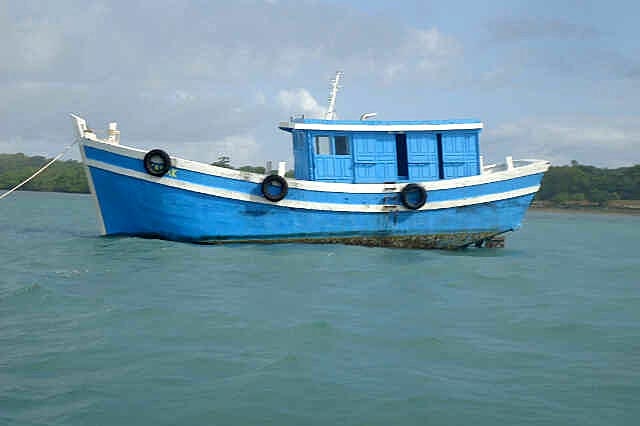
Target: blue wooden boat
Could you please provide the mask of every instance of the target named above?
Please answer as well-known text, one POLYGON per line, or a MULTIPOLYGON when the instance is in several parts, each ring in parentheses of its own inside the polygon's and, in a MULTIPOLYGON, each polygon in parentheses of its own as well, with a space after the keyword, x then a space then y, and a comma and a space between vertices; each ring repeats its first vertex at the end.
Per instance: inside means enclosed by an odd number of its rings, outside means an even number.
POLYGON ((120 144, 116 123, 110 123, 108 136, 100 139, 80 116, 73 116, 91 191, 95 197, 102 233, 106 235, 127 235, 203 243, 284 242, 344 243, 377 246, 423 248, 458 248, 476 245, 518 228, 550 163, 543 160, 512 160, 509 156, 502 165, 483 165, 479 149, 479 136, 483 126, 479 120, 391 121, 370 120, 365 114, 361 120, 336 120, 334 108, 338 76, 332 89, 329 110, 325 119, 292 118, 278 127, 291 136, 295 163, 293 179, 275 174, 263 175, 224 168, 171 156, 161 149, 146 151, 120 144))

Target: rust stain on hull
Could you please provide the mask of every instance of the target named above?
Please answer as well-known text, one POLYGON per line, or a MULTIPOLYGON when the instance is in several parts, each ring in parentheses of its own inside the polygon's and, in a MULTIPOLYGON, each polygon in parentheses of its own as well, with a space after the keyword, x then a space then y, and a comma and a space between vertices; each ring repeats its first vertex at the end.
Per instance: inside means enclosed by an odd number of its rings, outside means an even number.
MULTIPOLYGON (((498 235, 503 233, 489 232, 465 232, 463 233, 439 234, 404 236, 343 236, 333 237, 299 237, 268 239, 208 239, 196 241, 201 244, 217 244, 250 243, 268 244, 285 243, 326 244, 340 244, 373 247, 398 248, 421 249, 447 249, 451 250, 465 248, 472 245, 480 247, 486 242, 491 241, 498 235)), ((486 243, 486 247, 496 247, 486 243)), ((501 237, 503 242, 504 247, 504 237, 501 237)))

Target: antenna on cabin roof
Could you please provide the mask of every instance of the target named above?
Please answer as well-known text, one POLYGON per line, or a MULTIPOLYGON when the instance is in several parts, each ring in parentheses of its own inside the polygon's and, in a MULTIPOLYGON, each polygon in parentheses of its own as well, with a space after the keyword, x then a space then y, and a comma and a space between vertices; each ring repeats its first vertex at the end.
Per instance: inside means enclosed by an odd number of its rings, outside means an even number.
POLYGON ((329 120, 333 120, 336 118, 335 105, 338 90, 343 87, 339 85, 341 79, 343 75, 343 71, 337 71, 335 76, 333 80, 331 80, 330 89, 330 93, 328 99, 328 109, 325 115, 325 119, 329 120))

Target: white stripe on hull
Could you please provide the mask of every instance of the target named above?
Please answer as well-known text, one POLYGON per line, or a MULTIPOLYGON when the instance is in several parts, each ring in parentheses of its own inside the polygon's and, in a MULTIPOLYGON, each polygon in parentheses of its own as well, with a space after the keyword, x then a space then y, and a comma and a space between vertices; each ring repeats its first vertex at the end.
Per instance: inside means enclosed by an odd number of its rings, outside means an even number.
MULTIPOLYGON (((344 212, 387 213, 391 210, 383 205, 361 204, 349 204, 329 203, 284 199, 276 203, 271 202, 262 197, 242 192, 234 191, 187 182, 167 177, 157 178, 148 174, 94 160, 88 159, 86 165, 126 176, 171 187, 214 196, 242 201, 299 209, 344 212)), ((418 210, 433 210, 460 207, 497 201, 533 194, 538 191, 539 185, 528 187, 505 192, 453 200, 444 201, 428 202, 418 210)), ((417 211, 407 209, 401 205, 393 205, 393 211, 417 211)))

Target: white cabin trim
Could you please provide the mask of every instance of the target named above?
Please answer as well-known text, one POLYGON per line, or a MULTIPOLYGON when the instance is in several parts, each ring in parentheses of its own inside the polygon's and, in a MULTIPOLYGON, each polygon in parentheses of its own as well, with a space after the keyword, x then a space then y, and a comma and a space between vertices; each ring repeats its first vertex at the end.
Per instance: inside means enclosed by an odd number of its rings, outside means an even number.
POLYGON ((422 131, 436 131, 459 130, 474 130, 483 129, 483 122, 471 123, 431 124, 415 123, 417 124, 367 124, 327 123, 282 122, 280 122, 279 128, 285 130, 297 130, 342 131, 378 132, 382 131, 393 132, 422 131))

